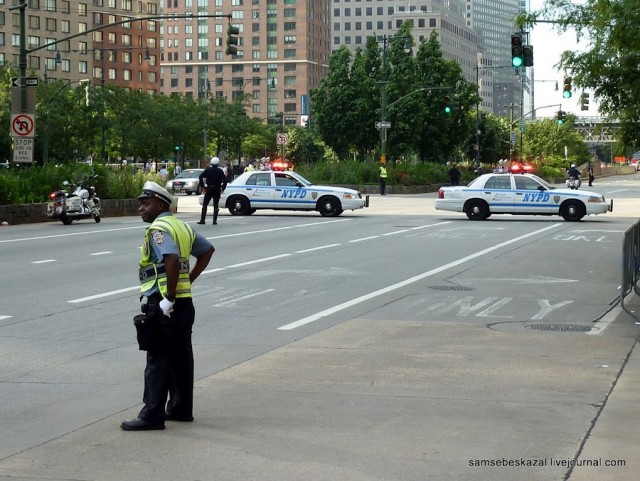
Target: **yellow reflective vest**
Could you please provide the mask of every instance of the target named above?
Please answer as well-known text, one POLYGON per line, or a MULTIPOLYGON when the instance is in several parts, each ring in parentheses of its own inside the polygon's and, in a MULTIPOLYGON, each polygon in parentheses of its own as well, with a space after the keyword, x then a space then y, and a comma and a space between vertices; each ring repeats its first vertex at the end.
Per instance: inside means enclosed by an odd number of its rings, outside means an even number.
POLYGON ((381 178, 387 178, 387 171, 385 167, 381 166, 380 167, 380 174, 379 174, 381 178))
POLYGON ((165 265, 162 258, 154 263, 151 256, 150 231, 159 230, 170 234, 179 251, 179 277, 176 289, 176 298, 184 298, 191 297, 191 284, 189 278, 190 267, 189 262, 191 249, 196 236, 194 230, 187 224, 179 220, 172 215, 157 217, 147 230, 145 235, 145 239, 141 249, 141 258, 139 264, 139 275, 141 286, 141 292, 145 293, 152 289, 156 283, 162 296, 166 298, 167 290, 167 281, 165 265))

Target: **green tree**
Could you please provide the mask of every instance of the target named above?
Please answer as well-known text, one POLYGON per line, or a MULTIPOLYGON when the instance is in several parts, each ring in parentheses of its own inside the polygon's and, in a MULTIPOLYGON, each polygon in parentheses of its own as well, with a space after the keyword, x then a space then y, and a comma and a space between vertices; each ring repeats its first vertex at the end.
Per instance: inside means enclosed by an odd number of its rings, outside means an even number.
POLYGON ((620 136, 625 145, 638 145, 640 141, 640 85, 637 80, 635 73, 640 62, 640 39, 636 31, 640 21, 640 11, 637 0, 617 0, 613 1, 587 0, 578 4, 561 0, 547 0, 541 10, 530 15, 522 15, 517 20, 518 24, 535 24, 538 19, 555 20, 560 31, 575 29, 577 37, 581 44, 582 51, 566 51, 562 54, 559 66, 572 74, 574 86, 593 90, 599 102, 600 111, 607 116, 619 119, 621 126, 620 136))
POLYGON ((525 158, 543 165, 546 158, 565 158, 565 148, 566 150, 566 163, 582 163, 588 161, 591 155, 589 149, 581 135, 572 128, 576 116, 569 115, 565 124, 559 126, 554 119, 545 119, 527 124, 523 137, 524 143, 524 149, 523 153, 525 158))

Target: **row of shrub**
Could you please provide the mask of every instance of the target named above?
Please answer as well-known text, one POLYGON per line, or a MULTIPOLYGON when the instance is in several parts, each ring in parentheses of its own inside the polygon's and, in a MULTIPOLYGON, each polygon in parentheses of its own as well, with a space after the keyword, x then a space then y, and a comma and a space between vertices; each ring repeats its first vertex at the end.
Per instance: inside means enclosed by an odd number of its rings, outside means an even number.
MULTIPOLYGON (((91 166, 84 164, 70 164, 38 166, 13 166, 7 171, 0 172, 0 204, 22 204, 46 202, 50 193, 63 187, 63 181, 76 182, 93 173, 98 174, 93 183, 99 196, 105 199, 124 199, 136 197, 141 192, 144 181, 151 180, 164 185, 165 179, 156 173, 144 173, 131 166, 116 168, 98 164, 91 166)), ((350 161, 339 161, 297 165, 295 170, 314 183, 356 185, 377 184, 379 180, 379 164, 370 162, 350 161)), ((450 166, 437 163, 422 163, 398 162, 387 166, 387 185, 417 186, 436 184, 445 184, 449 182, 448 170, 450 166)), ((459 166, 463 184, 471 180, 474 176, 473 168, 466 166, 459 166)), ((542 167, 540 174, 547 179, 562 176, 559 169, 542 167)), ((491 166, 486 166, 483 171, 491 171, 491 166)))

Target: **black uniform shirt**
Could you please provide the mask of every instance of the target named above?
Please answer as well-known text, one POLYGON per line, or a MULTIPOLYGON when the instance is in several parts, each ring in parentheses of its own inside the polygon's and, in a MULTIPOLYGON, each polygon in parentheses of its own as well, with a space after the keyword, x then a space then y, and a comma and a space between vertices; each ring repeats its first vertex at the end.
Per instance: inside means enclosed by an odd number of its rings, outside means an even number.
POLYGON ((217 166, 210 166, 203 171, 199 176, 200 185, 205 185, 209 188, 219 189, 221 191, 225 189, 227 184, 227 180, 225 175, 223 171, 217 166))

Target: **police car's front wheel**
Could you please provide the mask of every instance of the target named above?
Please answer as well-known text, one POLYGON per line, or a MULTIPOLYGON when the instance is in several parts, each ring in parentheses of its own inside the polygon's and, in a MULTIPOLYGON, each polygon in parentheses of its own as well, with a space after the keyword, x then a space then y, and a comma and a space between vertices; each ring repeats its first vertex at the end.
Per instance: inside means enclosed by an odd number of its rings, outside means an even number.
POLYGON ((229 212, 233 215, 248 215, 251 209, 250 205, 249 200, 244 197, 240 196, 233 196, 228 200, 227 205, 229 212))
POLYGON ((464 210, 467 216, 471 220, 484 220, 489 217, 491 213, 490 213, 488 205, 484 201, 480 200, 470 200, 466 205, 464 210))
POLYGON ((569 200, 562 204, 560 213, 563 218, 567 221, 572 221, 572 222, 581 220, 585 214, 585 210, 584 205, 577 201, 569 200))
POLYGON ((343 211, 340 204, 339 200, 333 197, 324 197, 319 200, 317 207, 319 211, 322 216, 336 216, 340 215, 343 211))

